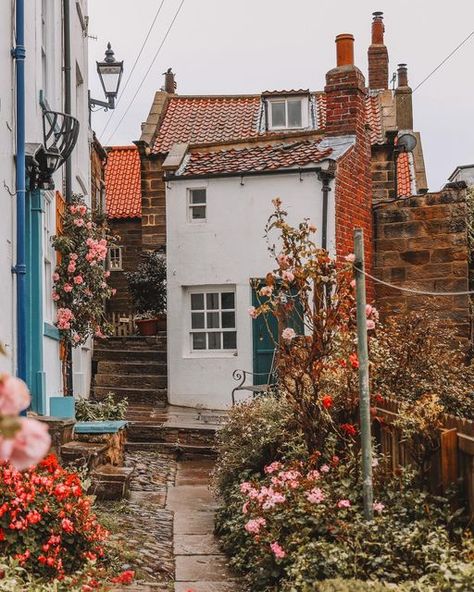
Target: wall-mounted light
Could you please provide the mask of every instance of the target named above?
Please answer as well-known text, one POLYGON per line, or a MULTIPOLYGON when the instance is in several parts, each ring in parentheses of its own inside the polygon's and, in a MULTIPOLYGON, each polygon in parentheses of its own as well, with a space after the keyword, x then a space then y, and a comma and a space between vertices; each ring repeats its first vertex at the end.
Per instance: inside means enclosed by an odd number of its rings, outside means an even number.
POLYGON ((89 96, 89 109, 96 107, 101 107, 107 110, 115 108, 115 103, 120 85, 123 72, 123 61, 118 62, 115 58, 114 53, 109 42, 106 49, 104 62, 96 62, 97 66, 97 70, 107 102, 94 99, 89 96))

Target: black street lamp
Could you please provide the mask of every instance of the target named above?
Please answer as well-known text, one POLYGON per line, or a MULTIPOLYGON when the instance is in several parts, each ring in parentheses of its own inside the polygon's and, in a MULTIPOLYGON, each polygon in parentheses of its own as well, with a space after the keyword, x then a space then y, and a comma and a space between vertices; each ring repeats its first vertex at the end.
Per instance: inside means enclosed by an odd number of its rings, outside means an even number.
POLYGON ((103 62, 96 62, 97 66, 97 70, 107 101, 107 102, 94 99, 89 96, 89 109, 96 107, 103 107, 106 111, 115 108, 115 102, 118 92, 123 72, 123 61, 115 61, 114 52, 109 41, 105 54, 105 58, 103 62))

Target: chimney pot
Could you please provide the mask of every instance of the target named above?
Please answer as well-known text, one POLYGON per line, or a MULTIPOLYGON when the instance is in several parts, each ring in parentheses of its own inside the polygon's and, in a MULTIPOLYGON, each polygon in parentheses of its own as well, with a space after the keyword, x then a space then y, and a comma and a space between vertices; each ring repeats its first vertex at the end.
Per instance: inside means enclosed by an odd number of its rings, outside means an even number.
POLYGON ((351 34, 341 34, 336 37, 337 61, 337 67, 349 65, 354 65, 354 36, 351 34))
POLYGON ((403 63, 399 64, 398 65, 397 73, 398 75, 398 87, 408 87, 408 73, 407 64, 403 63))
POLYGON ((384 33, 385 29, 383 21, 383 12, 378 11, 373 13, 372 32, 372 45, 384 45, 384 33))
POLYGON ((176 92, 177 85, 175 79, 175 75, 172 71, 172 68, 168 68, 168 70, 164 73, 165 79, 164 90, 169 94, 175 94, 176 92))

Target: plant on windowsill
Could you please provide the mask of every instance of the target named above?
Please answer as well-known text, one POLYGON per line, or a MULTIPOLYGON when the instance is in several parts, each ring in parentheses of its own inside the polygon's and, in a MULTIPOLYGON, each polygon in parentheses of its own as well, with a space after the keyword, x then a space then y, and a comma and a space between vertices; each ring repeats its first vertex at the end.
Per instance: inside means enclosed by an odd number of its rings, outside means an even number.
POLYGON ((142 256, 142 260, 135 271, 126 273, 129 289, 132 299, 135 312, 135 320, 139 334, 147 336, 156 335, 157 331, 166 327, 166 260, 163 253, 155 252, 144 252, 142 256))

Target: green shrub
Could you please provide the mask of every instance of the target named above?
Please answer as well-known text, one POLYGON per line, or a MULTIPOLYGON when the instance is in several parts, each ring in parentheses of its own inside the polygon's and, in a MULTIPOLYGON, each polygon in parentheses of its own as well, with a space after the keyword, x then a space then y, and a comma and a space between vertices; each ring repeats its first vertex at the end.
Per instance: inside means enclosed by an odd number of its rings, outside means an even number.
POLYGON ((363 581, 357 580, 349 580, 334 579, 321 582, 315 585, 311 583, 306 592, 383 592, 387 592, 390 590, 397 592, 401 589, 398 586, 389 588, 383 584, 378 582, 363 581))
POLYGON ((225 494, 230 487, 253 474, 263 474, 264 467, 273 461, 282 458, 289 458, 302 455, 304 450, 302 437, 292 425, 291 413, 285 401, 272 394, 258 398, 253 401, 237 405, 230 411, 228 420, 217 435, 218 458, 214 474, 214 482, 221 495, 225 494))
POLYGON ((105 421, 122 420, 125 418, 128 407, 128 401, 126 397, 118 401, 115 399, 115 395, 111 391, 102 401, 92 401, 88 399, 79 399, 75 401, 76 421, 105 421))
POLYGON ((145 317, 155 316, 166 312, 166 259, 164 254, 157 252, 142 253, 142 259, 135 272, 129 272, 125 274, 136 313, 145 317))

